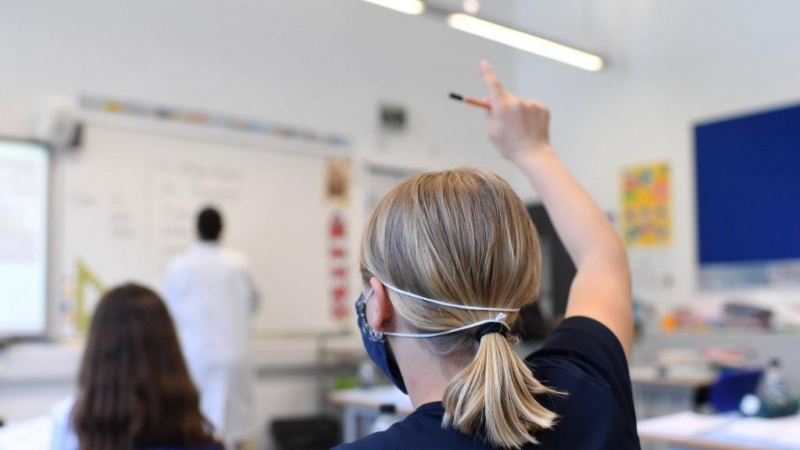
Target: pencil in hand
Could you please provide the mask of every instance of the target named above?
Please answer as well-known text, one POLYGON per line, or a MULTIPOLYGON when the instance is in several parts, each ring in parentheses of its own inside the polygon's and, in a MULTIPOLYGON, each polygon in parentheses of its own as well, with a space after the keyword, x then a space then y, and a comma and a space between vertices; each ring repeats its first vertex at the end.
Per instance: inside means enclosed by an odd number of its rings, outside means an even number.
POLYGON ((491 110, 491 107, 489 103, 485 102, 472 98, 463 96, 463 95, 453 92, 449 93, 449 98, 459 101, 488 110, 491 110))

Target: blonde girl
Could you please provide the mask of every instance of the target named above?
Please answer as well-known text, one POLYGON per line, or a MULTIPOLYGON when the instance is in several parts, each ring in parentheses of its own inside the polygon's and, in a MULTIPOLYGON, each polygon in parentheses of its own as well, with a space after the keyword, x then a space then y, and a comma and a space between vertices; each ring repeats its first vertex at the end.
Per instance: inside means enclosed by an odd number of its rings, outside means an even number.
POLYGON ((522 360, 514 351, 510 325, 517 319, 520 308, 536 300, 540 284, 541 262, 538 236, 521 200, 503 179, 483 170, 465 169, 423 174, 401 184, 384 198, 368 222, 362 242, 361 263, 364 291, 356 304, 366 351, 398 388, 409 394, 416 411, 386 431, 340 446, 338 450, 411 449, 639 449, 627 362, 633 335, 629 268, 624 249, 608 220, 562 164, 549 144, 549 110, 539 102, 522 100, 505 91, 487 63, 480 65, 489 94, 489 137, 503 156, 520 168, 538 191, 578 271, 571 287, 566 319, 552 332, 541 349, 522 360))

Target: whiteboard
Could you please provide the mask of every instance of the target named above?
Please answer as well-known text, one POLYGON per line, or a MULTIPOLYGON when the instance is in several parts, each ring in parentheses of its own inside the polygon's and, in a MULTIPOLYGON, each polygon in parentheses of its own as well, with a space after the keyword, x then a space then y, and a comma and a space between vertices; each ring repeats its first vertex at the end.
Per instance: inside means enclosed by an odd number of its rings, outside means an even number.
POLYGON ((41 335, 45 332, 47 296, 49 178, 49 151, 44 145, 31 142, 6 139, 0 139, 0 338, 41 335))
MULTIPOLYGON (((258 333, 323 334, 348 328, 349 319, 332 315, 330 240, 329 229, 336 214, 351 224, 351 207, 326 202, 325 167, 331 152, 320 144, 264 139, 241 141, 202 134, 163 133, 112 124, 95 123, 87 125, 81 150, 61 161, 63 190, 62 241, 63 298, 59 308, 78 330, 77 303, 91 310, 103 288, 132 279, 160 289, 170 259, 191 247, 196 240, 195 217, 200 208, 209 204, 220 207, 225 220, 223 244, 248 255, 262 304, 254 322, 258 333)), ((348 256, 353 254, 348 240, 348 256)))

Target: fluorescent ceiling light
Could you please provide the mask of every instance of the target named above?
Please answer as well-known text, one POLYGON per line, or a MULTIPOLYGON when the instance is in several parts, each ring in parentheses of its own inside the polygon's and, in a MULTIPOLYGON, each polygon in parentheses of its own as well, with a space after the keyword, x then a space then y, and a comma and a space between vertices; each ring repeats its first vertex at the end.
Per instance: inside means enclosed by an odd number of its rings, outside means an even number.
POLYGON ((420 0, 363 0, 365 1, 407 14, 418 15, 425 12, 425 4, 420 0))
POLYGON ((503 44, 590 71, 598 71, 602 69, 604 64, 603 59, 596 55, 589 53, 510 28, 506 27, 465 14, 457 13, 448 16, 447 23, 453 28, 478 36, 503 44))

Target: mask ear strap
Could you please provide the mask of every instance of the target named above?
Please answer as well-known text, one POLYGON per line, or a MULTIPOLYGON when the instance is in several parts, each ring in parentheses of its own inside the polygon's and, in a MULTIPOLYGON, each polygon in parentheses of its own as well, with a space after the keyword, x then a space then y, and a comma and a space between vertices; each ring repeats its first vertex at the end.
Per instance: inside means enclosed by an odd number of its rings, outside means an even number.
POLYGON ((503 308, 487 307, 463 305, 451 303, 429 298, 400 289, 390 284, 380 281, 384 286, 389 289, 400 294, 404 295, 444 307, 466 310, 500 312, 510 312, 515 313, 520 311, 520 308, 503 308))
POLYGON ((486 324, 499 324, 503 326, 505 330, 510 331, 510 327, 503 321, 507 317, 505 313, 500 313, 493 319, 486 319, 449 330, 433 333, 425 333, 421 334, 388 332, 383 332, 384 335, 409 338, 431 338, 455 333, 469 329, 479 327, 486 324))

